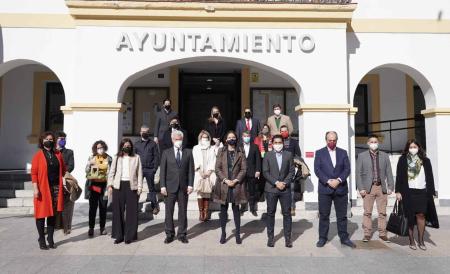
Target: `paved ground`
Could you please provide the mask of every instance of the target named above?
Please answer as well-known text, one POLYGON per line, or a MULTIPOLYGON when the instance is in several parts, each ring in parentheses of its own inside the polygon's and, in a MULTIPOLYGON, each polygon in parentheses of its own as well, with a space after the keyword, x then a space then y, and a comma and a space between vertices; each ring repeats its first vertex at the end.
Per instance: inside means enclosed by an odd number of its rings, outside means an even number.
MULTIPOLYGON (((189 220, 189 244, 185 245, 177 241, 168 245, 164 244, 163 222, 160 218, 153 220, 142 220, 139 229, 139 240, 129 245, 114 245, 110 236, 98 236, 98 228, 95 237, 90 240, 87 236, 87 218, 84 210, 78 210, 74 217, 74 231, 68 236, 64 236, 60 230, 56 234, 56 241, 59 245, 56 250, 42 251, 38 249, 37 236, 33 217, 0 215, 0 273, 194 273, 356 273, 450 273, 450 235, 449 231, 450 215, 440 216, 441 230, 428 229, 426 236, 427 251, 413 251, 408 248, 407 239, 393 236, 390 244, 380 243, 375 233, 373 241, 368 244, 358 241, 362 238, 361 217, 355 216, 349 220, 349 231, 358 247, 354 250, 340 245, 335 228, 336 224, 332 223, 330 231, 330 242, 322 249, 314 247, 317 237, 317 221, 316 217, 294 218, 293 233, 294 247, 290 249, 285 248, 281 228, 281 220, 277 218, 276 229, 277 239, 275 248, 266 248, 266 233, 264 220, 257 218, 246 218, 243 222, 242 232, 243 244, 238 246, 231 235, 234 225, 232 219, 228 224, 229 241, 224 245, 219 245, 220 230, 218 220, 213 220, 207 223, 199 223, 195 220, 189 220)), ((106 225, 110 230, 110 220, 106 225)))

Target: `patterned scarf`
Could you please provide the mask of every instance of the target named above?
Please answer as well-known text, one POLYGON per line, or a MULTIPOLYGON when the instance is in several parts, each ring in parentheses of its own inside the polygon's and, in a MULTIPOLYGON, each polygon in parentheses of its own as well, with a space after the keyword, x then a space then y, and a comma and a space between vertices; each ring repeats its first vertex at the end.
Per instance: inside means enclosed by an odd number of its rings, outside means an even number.
POLYGON ((422 161, 416 153, 416 155, 412 155, 408 153, 407 157, 408 171, 408 180, 412 180, 416 179, 419 174, 422 167, 422 161))

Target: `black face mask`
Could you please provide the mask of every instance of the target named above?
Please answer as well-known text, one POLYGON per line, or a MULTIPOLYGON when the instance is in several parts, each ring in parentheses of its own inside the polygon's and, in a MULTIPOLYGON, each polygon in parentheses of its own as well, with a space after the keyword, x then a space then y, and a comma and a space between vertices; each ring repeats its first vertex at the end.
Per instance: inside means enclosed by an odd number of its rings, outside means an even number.
POLYGON ((253 115, 249 112, 245 112, 244 116, 246 117, 244 118, 250 119, 252 116, 253 115))
POLYGON ((44 140, 43 145, 44 147, 50 149, 54 148, 54 142, 52 141, 47 141, 49 140, 45 141, 44 140))
POLYGON ((213 118, 218 118, 219 117, 219 113, 214 113, 213 116, 213 118))
POLYGON ((227 144, 230 145, 236 145, 237 141, 236 139, 229 139, 228 141, 227 139, 227 144))
POLYGON ((178 123, 173 124, 169 125, 174 129, 179 129, 180 127, 178 123))
POLYGON ((165 105, 164 107, 166 110, 170 110, 171 109, 171 105, 165 105))
POLYGON ((146 140, 147 139, 149 138, 150 134, 148 133, 143 133, 142 132, 141 137, 146 140))
POLYGON ((131 152, 131 147, 123 147, 122 150, 124 153, 130 154, 131 152))

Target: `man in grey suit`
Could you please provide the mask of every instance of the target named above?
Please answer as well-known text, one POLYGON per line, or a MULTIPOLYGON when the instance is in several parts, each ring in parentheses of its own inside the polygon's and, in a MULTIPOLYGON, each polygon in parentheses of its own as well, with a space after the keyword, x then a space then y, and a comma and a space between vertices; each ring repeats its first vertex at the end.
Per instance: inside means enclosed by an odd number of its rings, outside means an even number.
POLYGON ((372 235, 372 213, 374 204, 376 200, 378 215, 378 224, 379 238, 385 242, 389 242, 386 230, 386 209, 388 197, 392 192, 394 188, 394 183, 390 160, 388 155, 378 149, 379 143, 378 137, 375 135, 371 135, 368 139, 369 150, 361 153, 358 156, 356 164, 356 180, 357 188, 363 199, 364 214, 363 219, 363 223, 364 235, 363 242, 368 242, 372 235))
POLYGON ((292 154, 284 149, 283 139, 281 135, 275 135, 272 139, 273 151, 267 152, 263 161, 263 175, 266 180, 265 189, 267 204, 267 230, 268 238, 267 247, 274 247, 274 231, 276 207, 279 199, 283 217, 283 227, 286 247, 291 248, 292 246, 291 238, 292 218, 290 213, 291 199, 291 194, 290 189, 291 185, 291 181, 295 172, 295 168, 292 154))
POLYGON ((192 193, 194 177, 194 163, 191 149, 182 148, 183 136, 183 132, 176 130, 171 133, 173 147, 166 149, 162 155, 160 167, 160 175, 161 193, 166 197, 165 202, 166 206, 165 211, 165 226, 166 238, 164 242, 167 244, 174 240, 175 232, 174 228, 173 217, 175 202, 178 202, 178 226, 177 239, 183 243, 188 243, 187 235, 187 211, 188 195, 192 193))

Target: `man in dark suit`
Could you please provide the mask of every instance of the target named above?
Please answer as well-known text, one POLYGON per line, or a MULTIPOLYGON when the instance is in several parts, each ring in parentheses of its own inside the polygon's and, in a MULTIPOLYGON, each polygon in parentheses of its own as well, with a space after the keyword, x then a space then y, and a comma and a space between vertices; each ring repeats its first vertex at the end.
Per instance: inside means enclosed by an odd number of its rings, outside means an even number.
POLYGON ((186 147, 187 141, 187 134, 185 130, 181 128, 180 122, 178 117, 174 117, 170 119, 169 123, 169 127, 163 134, 159 141, 159 148, 161 153, 165 150, 169 148, 173 147, 172 140, 172 132, 176 130, 183 132, 184 137, 183 139, 182 148, 186 147))
MULTIPOLYGON (((236 133, 238 137, 241 137, 243 132, 245 131, 249 131, 251 139, 250 140, 252 143, 259 133, 261 129, 260 126, 260 121, 252 116, 252 111, 248 108, 247 107, 244 111, 244 117, 236 122, 236 133)), ((239 143, 242 143, 242 140, 240 140, 239 143)))
POLYGON ((292 153, 288 152, 283 149, 283 139, 281 135, 275 135, 272 139, 273 151, 267 152, 263 161, 263 174, 266 181, 265 188, 267 204, 267 221, 268 247, 274 247, 274 229, 276 208, 278 200, 280 201, 283 218, 283 226, 285 241, 285 246, 291 248, 292 246, 291 238, 292 218, 289 210, 291 205, 291 199, 290 186, 295 170, 292 153))
MULTIPOLYGON (((256 185, 260 177, 261 169, 261 156, 259 151, 258 146, 251 142, 250 132, 247 130, 242 133, 241 150, 245 152, 245 154, 247 165, 246 177, 245 179, 246 183, 247 191, 249 195, 249 203, 250 212, 255 216, 257 216, 257 201, 258 201, 256 185)), ((241 208, 241 216, 246 210, 247 204, 243 204, 241 208)))
POLYGON ((165 226, 166 238, 164 242, 167 244, 174 240, 175 232, 174 228, 173 217, 175 202, 178 202, 178 224, 177 239, 183 243, 188 243, 187 235, 187 209, 188 195, 192 193, 194 177, 194 163, 191 149, 182 148, 183 137, 183 133, 177 130, 172 132, 171 136, 172 136, 173 147, 165 150, 162 155, 160 169, 160 175, 161 193, 166 196, 165 221, 165 226))
POLYGON ((163 107, 164 108, 157 112, 156 111, 156 115, 154 131, 154 141, 158 144, 164 133, 168 128, 170 120, 174 117, 178 116, 177 112, 172 110, 171 105, 171 100, 167 98, 163 100, 163 107))
POLYGON ((326 243, 328 239, 328 235, 330 219, 329 220, 332 202, 334 202, 337 220, 338 235, 342 244, 354 248, 357 246, 349 239, 349 235, 347 231, 347 217, 348 195, 348 189, 347 178, 350 174, 350 162, 346 151, 336 147, 338 138, 337 133, 333 131, 328 131, 325 136, 327 146, 315 152, 314 169, 315 173, 319 180, 318 188, 319 212, 319 239, 316 245, 318 247, 323 247, 326 243))

